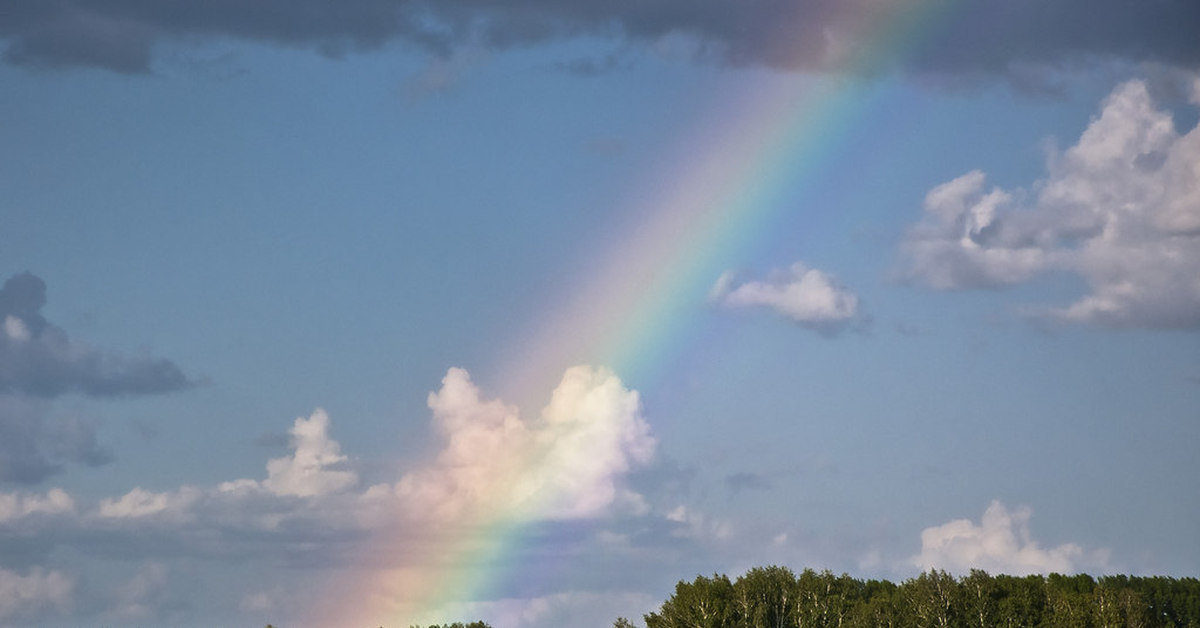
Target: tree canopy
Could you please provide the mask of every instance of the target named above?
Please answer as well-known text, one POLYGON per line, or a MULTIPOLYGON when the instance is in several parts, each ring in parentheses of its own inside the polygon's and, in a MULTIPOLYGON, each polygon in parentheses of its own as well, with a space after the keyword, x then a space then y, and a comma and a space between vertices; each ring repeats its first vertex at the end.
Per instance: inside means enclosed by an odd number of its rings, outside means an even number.
MULTIPOLYGON (((678 582, 673 595, 656 611, 643 616, 647 628, 1118 628, 1200 628, 1200 580, 1193 578, 1070 575, 1028 576, 992 575, 977 569, 958 579, 943 571, 933 570, 896 584, 886 580, 865 580, 806 569, 798 575, 784 566, 754 568, 732 581, 721 573, 678 582)), ((619 617, 614 628, 634 628, 633 622, 619 617)))

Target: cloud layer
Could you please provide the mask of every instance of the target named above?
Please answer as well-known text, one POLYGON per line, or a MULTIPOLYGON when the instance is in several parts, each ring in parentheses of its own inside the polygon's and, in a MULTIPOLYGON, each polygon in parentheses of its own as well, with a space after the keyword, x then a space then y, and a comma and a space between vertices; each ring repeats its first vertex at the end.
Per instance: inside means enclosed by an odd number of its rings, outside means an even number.
POLYGON ((1029 527, 1032 511, 1027 508, 1009 509, 999 501, 992 501, 978 525, 967 519, 954 520, 939 526, 927 528, 921 532, 921 553, 912 559, 912 563, 923 570, 939 569, 961 574, 976 569, 997 573, 1024 575, 1036 573, 1074 573, 1085 567, 1103 566, 1106 557, 1104 552, 1086 552, 1077 544, 1067 543, 1051 548, 1042 548, 1032 538, 1029 527))
MULTIPOLYGON (((185 486, 161 492, 136 487, 118 496, 83 501, 58 488, 41 493, 0 493, 0 547, 28 546, 27 554, 19 557, 23 571, 0 571, 0 617, 44 614, 69 605, 77 573, 53 571, 46 563, 57 548, 71 553, 117 555, 128 561, 149 561, 148 571, 137 574, 125 589, 106 594, 114 603, 106 612, 115 617, 145 617, 153 614, 145 591, 152 579, 160 589, 166 573, 152 561, 179 556, 262 561, 329 568, 366 560, 362 569, 394 570, 427 579, 421 548, 465 535, 484 535, 496 522, 566 525, 619 512, 637 515, 646 513, 640 496, 627 487, 626 475, 651 461, 656 444, 643 417, 638 394, 625 388, 617 376, 606 369, 582 366, 568 369, 538 417, 524 420, 514 406, 484 398, 465 370, 452 368, 428 401, 442 446, 436 456, 390 483, 362 486, 353 460, 341 452, 328 415, 322 409, 295 420, 290 431, 290 455, 268 460, 264 479, 239 478, 211 486, 185 486), (370 558, 360 555, 370 540, 370 558)), ((281 591, 242 598, 242 606, 272 608, 281 591)), ((488 542, 486 536, 465 539, 470 543, 488 542)))
POLYGON ((722 273, 710 292, 710 300, 730 308, 746 308, 765 307, 801 326, 829 334, 836 333, 850 326, 863 323, 859 308, 859 299, 852 291, 838 284, 834 278, 821 270, 811 268, 798 261, 787 269, 773 271, 765 281, 738 282, 733 272, 722 273))
POLYGON ((1118 0, 1066 0, 1050 4, 1028 0, 987 0, 962 5, 941 0, 899 0, 882 4, 873 0, 638 0, 597 3, 583 0, 548 3, 535 0, 489 3, 476 0, 411 1, 371 0, 261 0, 253 3, 144 0, 68 0, 50 3, 33 0, 0 0, 0 37, 9 41, 4 54, 9 62, 49 67, 90 66, 125 72, 147 72, 156 44, 165 41, 236 39, 314 48, 334 53, 401 42, 445 57, 460 48, 507 49, 582 35, 598 36, 646 46, 671 37, 693 39, 698 56, 724 63, 810 70, 873 69, 902 64, 916 71, 958 75, 1020 72, 1098 57, 1114 57, 1195 67, 1200 61, 1200 47, 1195 45, 1194 25, 1200 22, 1200 7, 1190 2, 1129 3, 1118 0), (913 16, 938 22, 938 36, 915 42, 903 60, 876 49, 882 29, 898 29, 913 16))
POLYGON ((909 231, 902 245, 906 276, 935 288, 945 290, 998 287, 1021 283, 1052 272, 1075 274, 1085 281, 1091 291, 1070 305, 1035 309, 1033 313, 1065 322, 1117 327, 1190 328, 1200 327, 1200 126, 1182 134, 1176 131, 1171 114, 1154 105, 1144 81, 1131 81, 1117 87, 1075 145, 1050 160, 1048 176, 1027 190, 988 189, 984 172, 974 171, 931 189, 925 200, 923 220, 909 231))

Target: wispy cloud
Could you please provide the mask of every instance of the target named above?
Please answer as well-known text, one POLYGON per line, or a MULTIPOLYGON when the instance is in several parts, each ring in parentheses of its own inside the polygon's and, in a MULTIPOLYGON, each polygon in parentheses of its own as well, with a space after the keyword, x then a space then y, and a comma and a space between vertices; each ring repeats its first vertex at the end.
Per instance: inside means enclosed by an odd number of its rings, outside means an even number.
POLYGON ((0 481, 34 484, 62 471, 67 462, 95 467, 113 461, 113 454, 110 449, 100 444, 92 424, 77 418, 52 414, 51 404, 44 400, 27 398, 17 395, 0 395, 0 481))
POLYGON ((24 574, 14 571, 0 568, 0 620, 27 619, 66 610, 72 605, 75 584, 73 579, 58 571, 35 568, 24 574))

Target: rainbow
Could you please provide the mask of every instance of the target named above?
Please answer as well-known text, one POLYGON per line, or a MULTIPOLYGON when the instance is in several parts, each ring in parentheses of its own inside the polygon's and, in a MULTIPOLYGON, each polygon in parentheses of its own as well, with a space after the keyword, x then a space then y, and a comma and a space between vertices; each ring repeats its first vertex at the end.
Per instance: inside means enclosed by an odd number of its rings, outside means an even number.
MULTIPOLYGON (((789 209, 781 197, 816 181, 826 165, 870 113, 878 109, 883 96, 855 77, 823 82, 797 75, 792 81, 766 81, 755 93, 737 94, 714 104, 725 124, 713 131, 707 118, 687 140, 677 167, 654 178, 634 216, 640 218, 622 230, 625 235, 600 257, 599 270, 561 303, 547 305, 547 317, 532 322, 516 344, 527 351, 509 364, 501 390, 523 400, 530 392, 548 390, 565 367, 584 362, 611 366, 626 379, 644 385, 653 381, 655 372, 688 336, 687 312, 695 311, 721 272, 766 233, 779 214, 789 209)), ((858 16, 859 40, 876 43, 844 60, 848 77, 876 72, 886 58, 901 55, 919 45, 922 35, 944 20, 954 0, 915 0, 911 2, 879 2, 871 13, 858 16)))
MULTIPOLYGON (((585 279, 568 298, 545 308, 547 315, 516 335, 514 344, 525 352, 507 363, 498 392, 526 408, 537 408, 566 367, 576 364, 604 364, 640 387, 651 386, 670 356, 687 342, 695 315, 716 277, 763 235, 786 208, 781 197, 816 181, 828 161, 880 105, 880 91, 868 89, 862 79, 818 80, 797 75, 793 80, 767 80, 761 90, 718 103, 725 126, 698 132, 688 141, 687 154, 673 170, 655 178, 642 206, 629 214, 640 218, 622 231, 627 235, 608 250, 595 276, 585 279)), ((321 626, 385 626, 389 628, 472 619, 482 616, 468 601, 488 599, 489 589, 520 568, 510 556, 535 529, 527 513, 506 508, 499 499, 495 507, 479 509, 451 530, 407 526, 393 538, 379 538, 378 546, 405 553, 403 567, 371 569, 368 555, 356 569, 373 574, 365 579, 351 573, 329 594, 340 601, 317 616, 321 626)), ((958 4, 952 0, 914 0, 910 2, 878 2, 850 21, 857 27, 856 40, 872 43, 844 60, 848 76, 878 71, 881 61, 908 54, 958 4)), ((537 464, 538 460, 513 459, 504 462, 515 466, 537 464)), ((501 625, 504 621, 488 615, 485 619, 501 625)))

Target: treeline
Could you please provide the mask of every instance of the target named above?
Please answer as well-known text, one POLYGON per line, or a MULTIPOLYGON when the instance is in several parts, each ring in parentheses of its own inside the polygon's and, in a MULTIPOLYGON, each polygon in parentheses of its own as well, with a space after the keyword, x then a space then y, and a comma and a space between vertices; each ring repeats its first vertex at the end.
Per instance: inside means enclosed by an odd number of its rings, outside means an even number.
MULTIPOLYGON (((798 575, 783 566, 754 568, 734 581, 721 574, 677 583, 674 594, 656 611, 644 616, 646 628, 1102 628, 1200 628, 1200 580, 1190 578, 1072 575, 993 576, 977 569, 958 579, 943 571, 934 570, 897 584, 884 580, 864 580, 807 569, 798 575)), ((619 617, 613 628, 634 628, 633 622, 619 617)))

